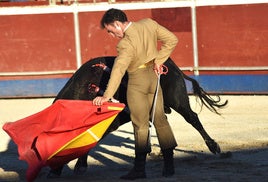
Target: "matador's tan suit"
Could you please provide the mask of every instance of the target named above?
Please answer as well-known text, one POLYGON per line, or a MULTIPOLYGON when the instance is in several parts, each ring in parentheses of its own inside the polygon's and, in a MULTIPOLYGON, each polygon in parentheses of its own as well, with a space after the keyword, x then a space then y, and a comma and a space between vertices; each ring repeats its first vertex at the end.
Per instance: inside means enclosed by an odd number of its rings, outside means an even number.
MULTIPOLYGON (((151 19, 144 19, 137 22, 129 22, 130 25, 124 30, 124 35, 117 45, 118 56, 116 57, 107 88, 103 97, 112 98, 118 88, 122 78, 127 70, 129 77, 127 91, 127 100, 131 115, 131 119, 134 127, 135 145, 135 166, 128 174, 121 177, 124 179, 146 178, 145 167, 146 155, 151 149, 148 143, 150 111, 151 109, 157 82, 157 76, 153 70, 155 62, 159 65, 164 63, 168 58, 174 49, 178 41, 177 37, 171 32, 151 19), (158 40, 162 43, 158 51, 158 40)), ((174 174, 173 157, 173 150, 177 145, 177 144, 170 126, 164 112, 162 91, 160 87, 158 94, 156 106, 154 124, 160 146, 164 156, 164 165, 163 176, 169 176, 174 174)))

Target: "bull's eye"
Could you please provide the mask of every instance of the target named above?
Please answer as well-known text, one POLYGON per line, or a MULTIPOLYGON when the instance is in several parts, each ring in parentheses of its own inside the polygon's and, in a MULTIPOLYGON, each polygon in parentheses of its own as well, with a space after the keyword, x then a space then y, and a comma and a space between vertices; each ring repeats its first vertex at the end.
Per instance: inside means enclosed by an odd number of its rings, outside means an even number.
POLYGON ((90 83, 88 85, 88 92, 92 93, 91 92, 97 93, 99 90, 99 88, 96 84, 90 83))

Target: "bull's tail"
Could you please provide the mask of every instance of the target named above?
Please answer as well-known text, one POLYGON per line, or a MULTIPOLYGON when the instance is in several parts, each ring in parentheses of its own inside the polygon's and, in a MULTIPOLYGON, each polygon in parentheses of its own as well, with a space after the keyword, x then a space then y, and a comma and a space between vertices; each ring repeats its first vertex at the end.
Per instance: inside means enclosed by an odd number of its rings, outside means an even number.
POLYGON ((209 110, 215 113, 220 115, 220 114, 217 110, 227 105, 228 101, 227 99, 225 102, 221 103, 221 99, 219 95, 215 95, 215 98, 213 98, 205 91, 203 89, 196 80, 188 76, 182 72, 184 78, 187 80, 192 82, 193 92, 194 95, 198 96, 201 101, 201 106, 205 105, 209 110))

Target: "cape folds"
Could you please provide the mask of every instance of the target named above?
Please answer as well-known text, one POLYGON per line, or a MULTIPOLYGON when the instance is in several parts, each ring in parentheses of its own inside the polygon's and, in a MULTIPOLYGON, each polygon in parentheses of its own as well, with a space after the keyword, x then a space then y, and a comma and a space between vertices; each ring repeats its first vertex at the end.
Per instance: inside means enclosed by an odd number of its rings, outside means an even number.
POLYGON ((83 155, 96 145, 115 118, 118 113, 122 111, 125 105, 121 103, 106 103, 101 106, 93 106, 92 101, 72 100, 57 100, 56 102, 42 111, 15 122, 4 123, 3 128, 17 145, 18 147, 19 159, 24 160, 28 163, 28 167, 26 175, 28 181, 33 181, 37 176, 42 167, 49 166, 55 168, 83 155))

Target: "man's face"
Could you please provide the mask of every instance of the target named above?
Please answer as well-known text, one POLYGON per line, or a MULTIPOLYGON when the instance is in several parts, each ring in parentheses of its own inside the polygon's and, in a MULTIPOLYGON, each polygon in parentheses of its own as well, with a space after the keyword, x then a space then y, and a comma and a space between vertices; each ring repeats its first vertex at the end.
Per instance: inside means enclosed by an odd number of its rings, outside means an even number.
POLYGON ((115 22, 110 24, 105 24, 105 28, 109 34, 113 36, 114 37, 120 38, 120 39, 124 37, 124 33, 121 27, 121 24, 119 22, 115 22))

